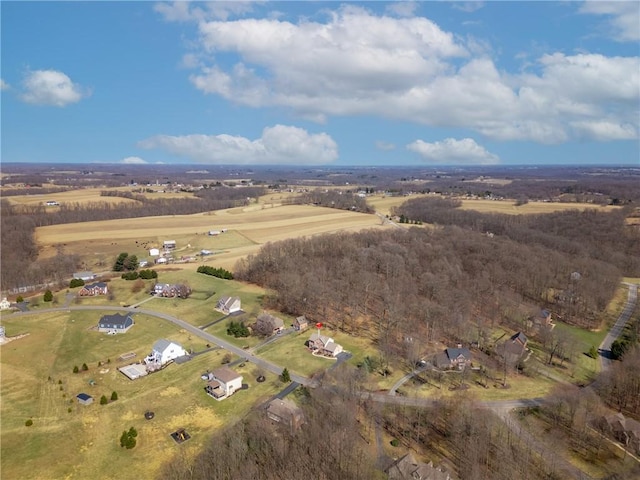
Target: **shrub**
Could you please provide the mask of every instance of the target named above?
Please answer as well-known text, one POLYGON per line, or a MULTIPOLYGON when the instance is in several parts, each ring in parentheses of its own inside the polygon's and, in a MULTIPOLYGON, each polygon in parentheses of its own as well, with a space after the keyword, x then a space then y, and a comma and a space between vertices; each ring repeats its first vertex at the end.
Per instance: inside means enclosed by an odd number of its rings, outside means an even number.
POLYGON ((400 446, 399 445, 399 440, 395 438, 391 440, 390 444, 394 447, 400 446))
POLYGON ((595 346, 591 346, 591 347, 587 355, 592 358, 595 359, 598 357, 598 350, 595 346))
POLYGON ((113 391, 111 395, 111 401, 116 401, 118 399, 118 395, 116 391, 113 391))
POLYGON ((83 363, 82 366, 82 370, 84 371, 88 371, 88 367, 86 363, 83 363))
POLYGON ((291 382, 291 379, 290 374, 287 368, 285 367, 282 372, 280 376, 281 381, 286 382, 291 382))
POLYGON ((140 270, 139 275, 141 279, 154 279, 158 277, 158 273, 154 270, 148 269, 142 269, 144 270, 140 270))
POLYGON ((25 426, 27 426, 28 427, 33 425, 33 423, 32 419, 28 419, 27 421, 26 419, 25 426))
POLYGON ((62 383, 63 383, 61 379, 59 379, 58 382, 58 384, 62 385, 62 383))
POLYGON ((227 330, 227 335, 232 335, 237 338, 240 337, 247 337, 251 334, 247 326, 242 322, 237 322, 231 321, 227 330))
POLYGON ((68 407, 68 412, 71 413, 72 412, 72 408, 70 407, 68 407))
POLYGON ((137 293, 143 290, 145 286, 144 281, 139 278, 134 282, 134 283, 131 288, 131 292, 133 293, 137 293))
POLYGON ((73 367, 73 373, 78 373, 79 371, 79 369, 77 365, 73 367))
POLYGON ((136 443, 137 432, 135 428, 131 427, 128 431, 124 430, 120 438, 120 443, 121 447, 123 447, 127 449, 131 449, 135 447, 136 443))
POLYGON ((130 271, 126 273, 123 273, 121 276, 122 279, 129 280, 135 280, 139 278, 139 276, 138 272, 134 271, 130 271))
POLYGON ((229 271, 220 267, 204 266, 205 265, 198 267, 197 272, 216 277, 226 279, 233 280, 233 274, 229 271))
POLYGON ((85 284, 84 280, 80 279, 72 279, 70 282, 69 286, 70 288, 74 288, 82 286, 86 285, 85 284))
POLYGON ((18 297, 17 295, 16 302, 19 303, 20 303, 24 302, 24 298, 20 295, 18 297))
POLYGON ((53 295, 51 291, 50 290, 46 290, 43 299, 45 302, 51 302, 53 299, 53 295))
POLYGON ((106 396, 104 395, 102 395, 100 399, 100 403, 101 405, 105 405, 108 404, 108 400, 106 396))
POLYGON ((224 355, 221 361, 221 364, 227 364, 231 362, 231 355, 228 353, 224 355))

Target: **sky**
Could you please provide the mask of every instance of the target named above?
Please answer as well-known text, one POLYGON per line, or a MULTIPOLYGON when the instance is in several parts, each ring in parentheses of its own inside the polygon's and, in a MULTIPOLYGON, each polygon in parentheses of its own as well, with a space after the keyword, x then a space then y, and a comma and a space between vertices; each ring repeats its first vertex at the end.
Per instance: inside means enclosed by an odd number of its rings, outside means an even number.
POLYGON ((2 0, 1 8, 1 162, 282 165, 453 165, 640 165, 640 2, 499 1, 359 2, 38 2, 2 0))

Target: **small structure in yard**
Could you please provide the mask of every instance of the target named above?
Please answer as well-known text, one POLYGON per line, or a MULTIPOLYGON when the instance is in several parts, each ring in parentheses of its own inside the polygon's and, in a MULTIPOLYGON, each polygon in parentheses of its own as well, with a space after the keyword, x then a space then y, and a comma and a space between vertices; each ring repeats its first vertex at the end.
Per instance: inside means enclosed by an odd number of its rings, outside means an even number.
POLYGON ((157 248, 153 248, 149 249, 149 255, 153 257, 158 257, 160 254, 160 250, 157 248))
POLYGON ((155 364, 161 366, 163 366, 179 357, 188 355, 187 354, 186 350, 180 345, 174 342, 164 339, 160 339, 154 343, 151 353, 144 360, 145 364, 155 364))
POLYGON ((176 241, 174 240, 165 240, 163 243, 163 248, 166 250, 172 250, 176 248, 176 241))
POLYGON ((293 431, 297 430, 304 422, 303 412, 292 400, 276 398, 269 402, 266 411, 267 417, 273 421, 289 427, 293 431))
POLYGON ((78 401, 78 403, 84 405, 88 405, 92 404, 94 400, 92 396, 85 393, 79 393, 76 397, 78 401))
POLYGON ((210 230, 208 233, 209 236, 216 236, 221 234, 221 231, 217 230, 210 230))
POLYGON ((307 342, 307 345, 312 352, 318 354, 330 357, 335 357, 343 351, 343 347, 339 344, 338 344, 330 337, 322 335, 318 331, 312 334, 307 342))
POLYGON ((241 301, 239 297, 222 296, 218 301, 216 305, 216 309, 226 314, 228 314, 236 312, 241 311, 241 301))
POLYGON ((144 414, 144 416, 146 420, 150 420, 153 419, 155 415, 153 411, 146 411, 144 414))
POLYGON ((164 264, 168 263, 168 259, 165 257, 160 257, 155 260, 156 265, 157 264, 164 264))
POLYGON ((472 354, 467 348, 463 348, 461 344, 458 344, 457 348, 446 348, 445 351, 434 356, 434 364, 437 368, 444 369, 450 369, 457 368, 461 370, 466 367, 471 366, 472 354))
POLYGON ((304 315, 297 317, 294 322, 294 329, 297 331, 302 331, 307 329, 309 325, 308 321, 304 315))
POLYGON ((104 315, 98 322, 98 332, 117 333, 126 333, 134 324, 134 320, 130 314, 124 315, 118 313, 111 315, 104 315))
POLYGON ((450 480, 451 476, 443 469, 435 467, 432 462, 426 463, 417 461, 412 453, 408 453, 391 464, 385 471, 388 475, 388 480, 450 480))
POLYGON ((73 274, 73 278, 76 279, 80 279, 84 281, 89 281, 94 280, 97 276, 97 275, 90 271, 80 271, 82 272, 77 272, 73 274))
POLYGON ((146 365, 139 363, 135 363, 118 368, 118 370, 131 380, 135 380, 139 378, 143 377, 149 374, 149 372, 146 365))
POLYGON ((214 370, 208 374, 208 382, 205 388, 206 393, 219 401, 220 401, 230 396, 238 390, 242 389, 242 384, 243 376, 228 367, 224 366, 214 370))
POLYGON ((84 285, 78 292, 78 296, 89 296, 106 295, 108 292, 108 287, 107 283, 103 282, 95 282, 95 283, 84 285))
POLYGON ((11 308, 11 304, 7 299, 5 296, 0 302, 0 310, 7 310, 11 308))
POLYGON ((172 433, 171 432, 171 437, 179 444, 191 438, 191 437, 188 433, 184 428, 181 428, 172 433))

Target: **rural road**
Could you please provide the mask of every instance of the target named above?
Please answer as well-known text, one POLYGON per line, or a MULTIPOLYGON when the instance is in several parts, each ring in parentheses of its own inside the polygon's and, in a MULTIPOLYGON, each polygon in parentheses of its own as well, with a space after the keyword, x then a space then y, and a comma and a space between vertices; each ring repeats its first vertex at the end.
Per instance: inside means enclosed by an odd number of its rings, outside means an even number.
POLYGON ((611 352, 611 347, 613 343, 622 333, 635 308, 637 297, 638 284, 625 283, 628 287, 628 296, 626 304, 615 323, 606 336, 600 345, 598 350, 600 355, 601 371, 603 372, 609 369, 612 363, 611 352))

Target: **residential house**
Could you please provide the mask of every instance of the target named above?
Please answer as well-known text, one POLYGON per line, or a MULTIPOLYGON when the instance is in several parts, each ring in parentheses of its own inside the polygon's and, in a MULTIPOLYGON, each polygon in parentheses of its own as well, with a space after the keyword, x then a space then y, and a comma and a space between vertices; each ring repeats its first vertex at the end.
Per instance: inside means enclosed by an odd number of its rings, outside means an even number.
POLYGON ((164 297, 171 298, 175 297, 182 298, 187 298, 191 292, 191 289, 187 285, 181 284, 170 284, 156 283, 153 287, 152 294, 164 297))
POLYGON ((516 364, 524 355, 527 350, 526 345, 527 347, 528 340, 525 334, 521 332, 517 332, 496 348, 498 354, 504 357, 508 364, 516 364))
POLYGON ((80 271, 82 272, 77 272, 73 274, 73 278, 76 279, 80 279, 85 281, 89 281, 94 280, 97 276, 97 275, 90 271, 80 271))
POLYGON ((309 325, 308 321, 304 315, 297 317, 294 322, 294 329, 298 331, 302 331, 307 329, 309 325))
POLYGON ((267 417, 273 421, 289 427, 293 431, 297 430, 304 422, 303 412, 292 400, 276 398, 269 402, 266 410, 267 414, 267 417))
POLYGON ((442 352, 438 354, 434 357, 434 363, 437 368, 444 369, 450 369, 454 368, 463 369, 466 367, 471 366, 472 354, 467 348, 462 348, 462 344, 458 344, 457 348, 447 348, 442 352))
POLYGON ((242 388, 243 376, 228 367, 224 366, 214 370, 208 374, 209 380, 205 389, 208 394, 219 401, 223 400, 242 388))
POLYGON ((153 257, 156 257, 160 255, 160 250, 157 248, 153 248, 149 249, 149 255, 153 257))
POLYGON ((343 347, 335 342, 332 338, 322 335, 315 331, 310 337, 307 343, 308 347, 312 350, 312 352, 321 354, 326 356, 335 357, 343 351, 343 347))
POLYGON ((260 314, 257 318, 255 326, 255 331, 260 333, 264 335, 271 335, 279 333, 284 330, 284 324, 283 320, 279 318, 269 314, 265 312, 265 313, 260 314))
POLYGON ((172 250, 176 248, 176 241, 174 240, 165 240, 163 243, 163 248, 166 250, 172 250))
POLYGON ((0 302, 0 310, 6 310, 11 308, 11 304, 7 299, 5 296, 0 302))
POLYGON ((111 315, 105 315, 98 321, 98 331, 101 332, 125 333, 134 325, 134 321, 130 314, 124 315, 118 313, 111 315))
POLYGON ((553 322, 552 315, 550 311, 545 309, 541 309, 537 314, 532 316, 528 319, 526 323, 527 327, 531 329, 535 334, 545 329, 551 330, 555 327, 555 323, 553 322))
POLYGON ((389 480, 450 480, 451 476, 443 469, 435 467, 432 462, 426 463, 417 461, 412 453, 408 453, 391 464, 385 471, 388 475, 389 480))
POLYGON ((84 285, 77 293, 80 296, 89 296, 106 295, 108 292, 108 287, 107 283, 103 282, 98 282, 84 285))
POLYGON ((241 311, 241 302, 240 298, 236 297, 222 296, 218 301, 216 307, 217 309, 226 314, 230 314, 236 312, 241 311))
POLYGON ((92 396, 85 393, 81 393, 76 396, 76 397, 79 403, 83 405, 89 405, 93 403, 93 398, 92 396))
POLYGON ((149 364, 150 363, 157 364, 162 366, 179 357, 186 356, 187 354, 183 347, 176 343, 165 339, 157 340, 152 348, 152 352, 145 358, 145 363, 149 364))
POLYGON ((605 434, 616 439, 637 455, 640 455, 640 422, 625 416, 621 413, 617 413, 601 417, 594 422, 599 429, 605 434))

